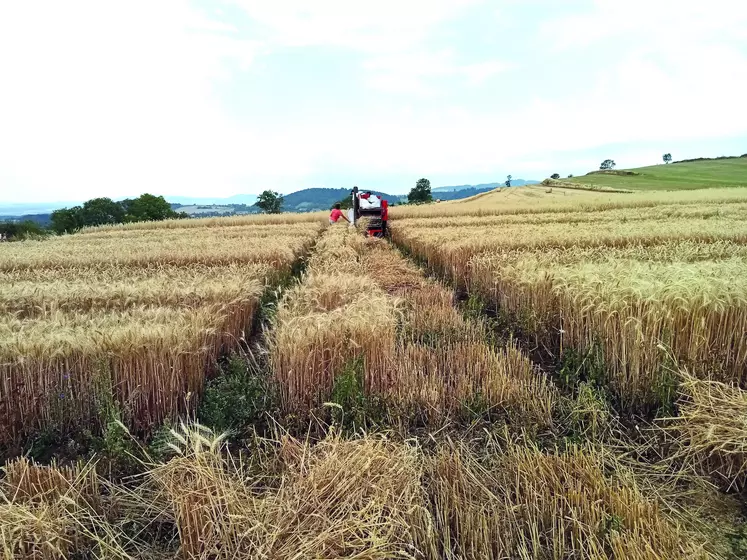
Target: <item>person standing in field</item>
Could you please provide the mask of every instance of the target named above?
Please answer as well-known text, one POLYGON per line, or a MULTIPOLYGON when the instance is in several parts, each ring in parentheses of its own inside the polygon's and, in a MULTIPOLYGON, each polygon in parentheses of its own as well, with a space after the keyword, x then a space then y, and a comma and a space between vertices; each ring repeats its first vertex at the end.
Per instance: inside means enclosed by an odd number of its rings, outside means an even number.
POLYGON ((340 218, 342 218, 350 224, 350 221, 344 214, 341 210, 341 203, 336 203, 333 208, 330 214, 329 220, 330 224, 337 223, 340 218))

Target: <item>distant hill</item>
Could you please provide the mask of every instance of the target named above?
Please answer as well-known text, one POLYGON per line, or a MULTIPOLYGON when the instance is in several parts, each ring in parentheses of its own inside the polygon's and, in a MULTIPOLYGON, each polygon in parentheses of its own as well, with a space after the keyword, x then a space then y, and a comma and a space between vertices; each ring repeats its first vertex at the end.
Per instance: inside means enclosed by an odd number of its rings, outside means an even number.
POLYGON ((586 175, 572 178, 572 182, 630 190, 685 190, 720 187, 747 187, 747 154, 739 157, 728 157, 709 159, 697 159, 639 168, 608 171, 595 171, 586 175))
POLYGON ((247 194, 238 194, 227 198, 213 197, 200 197, 178 196, 165 196, 166 200, 173 204, 178 204, 184 206, 200 206, 215 205, 224 206, 236 204, 242 204, 251 205, 255 203, 257 199, 257 195, 247 194))
POLYGON ((33 215, 48 214, 59 208, 75 206, 82 203, 78 202, 47 202, 45 203, 0 203, 0 216, 16 218, 27 215, 33 215))
POLYGON ((459 200, 467 198, 493 190, 497 187, 487 186, 479 186, 463 188, 452 191, 436 191, 432 190, 432 195, 435 200, 447 201, 454 200, 459 200))
MULTIPOLYGON (((351 189, 343 188, 338 189, 324 188, 307 188, 284 196, 283 210, 293 212, 306 212, 323 210, 327 210, 331 208, 333 204, 351 195, 351 189)), ((393 195, 377 191, 370 191, 393 203, 399 201, 400 195, 393 195)))
MULTIPOLYGON (((283 211, 290 212, 305 212, 322 211, 330 209, 334 203, 350 196, 351 190, 347 188, 308 188, 284 195, 283 211)), ((220 216, 236 214, 257 213, 262 211, 255 205, 246 205, 235 202, 228 202, 229 199, 189 199, 185 197, 169 197, 175 210, 185 212, 193 216, 220 216), (178 198, 191 201, 191 203, 173 203, 178 198), (207 200, 217 202, 200 202, 207 200)), ((493 183, 477 185, 466 185, 451 187, 441 187, 432 190, 433 197, 445 201, 465 198, 493 190, 502 184, 493 183)), ((407 200, 406 195, 396 195, 375 190, 372 192, 394 204, 407 200)), ((537 184, 536 181, 517 180, 513 182, 516 186, 523 186, 527 184, 537 184)), ((235 201, 238 197, 232 197, 235 201)))
MULTIPOLYGON (((448 186, 433 188, 431 193, 455 192, 465 190, 479 190, 482 192, 486 192, 493 189, 504 186, 504 182, 499 183, 493 183, 473 185, 448 186)), ((533 180, 513 179, 511 182, 512 186, 522 186, 535 184, 539 184, 540 181, 533 180)))
POLYGON ((45 213, 41 214, 26 214, 18 216, 19 215, 4 215, 0 214, 0 223, 5 222, 21 222, 30 221, 42 227, 48 227, 51 223, 51 213, 45 213))
MULTIPOLYGON (((262 211, 255 205, 258 195, 246 194, 238 194, 227 198, 213 197, 163 196, 175 210, 196 217, 223 216, 257 213, 262 211)), ((283 210, 289 212, 309 212, 329 209, 335 203, 349 196, 351 191, 347 188, 308 188, 284 195, 283 210)), ((65 207, 71 207, 83 203, 77 202, 60 202, 54 203, 0 204, 0 222, 4 219, 15 221, 26 218, 43 225, 49 224, 49 214, 54 210, 65 207)), ((433 197, 444 201, 461 199, 477 195, 503 186, 503 182, 483 184, 439 187, 432 189, 433 197)), ((407 195, 395 195, 378 191, 371 191, 394 204, 407 200, 407 195)), ((539 182, 517 179, 512 181, 512 186, 522 186, 539 182)))

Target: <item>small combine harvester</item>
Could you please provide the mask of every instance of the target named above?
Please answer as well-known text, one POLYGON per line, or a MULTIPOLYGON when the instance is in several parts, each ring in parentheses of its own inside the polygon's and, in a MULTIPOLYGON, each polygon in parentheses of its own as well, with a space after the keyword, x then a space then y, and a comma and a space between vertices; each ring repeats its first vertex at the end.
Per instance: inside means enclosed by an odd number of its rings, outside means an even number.
POLYGON ((357 186, 352 189, 352 208, 350 209, 351 223, 357 224, 360 219, 367 219, 366 234, 370 237, 385 237, 387 234, 388 210, 388 201, 383 199, 379 196, 367 191, 359 191, 357 186))

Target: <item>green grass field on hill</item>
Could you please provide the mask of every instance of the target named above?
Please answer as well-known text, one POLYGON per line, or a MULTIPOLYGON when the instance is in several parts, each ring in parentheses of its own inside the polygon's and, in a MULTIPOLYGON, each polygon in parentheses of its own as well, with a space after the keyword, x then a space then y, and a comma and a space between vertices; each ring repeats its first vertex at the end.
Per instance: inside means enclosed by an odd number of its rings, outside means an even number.
POLYGON ((685 190, 706 188, 742 186, 747 188, 747 157, 740 157, 727 159, 707 160, 658 165, 627 170, 638 174, 636 175, 620 175, 600 173, 595 172, 584 176, 576 177, 572 179, 575 183, 597 185, 614 188, 634 190, 685 190))

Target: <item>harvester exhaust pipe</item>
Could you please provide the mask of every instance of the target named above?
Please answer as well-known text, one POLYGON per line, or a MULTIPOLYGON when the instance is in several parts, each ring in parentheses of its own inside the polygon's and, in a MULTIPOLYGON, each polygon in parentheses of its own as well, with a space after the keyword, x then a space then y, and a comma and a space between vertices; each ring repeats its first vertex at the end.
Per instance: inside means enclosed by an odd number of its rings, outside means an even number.
POLYGON ((357 195, 359 191, 357 186, 354 186, 352 192, 352 199, 353 217, 352 221, 353 225, 357 225, 359 215, 360 207, 360 203, 359 199, 357 195))

